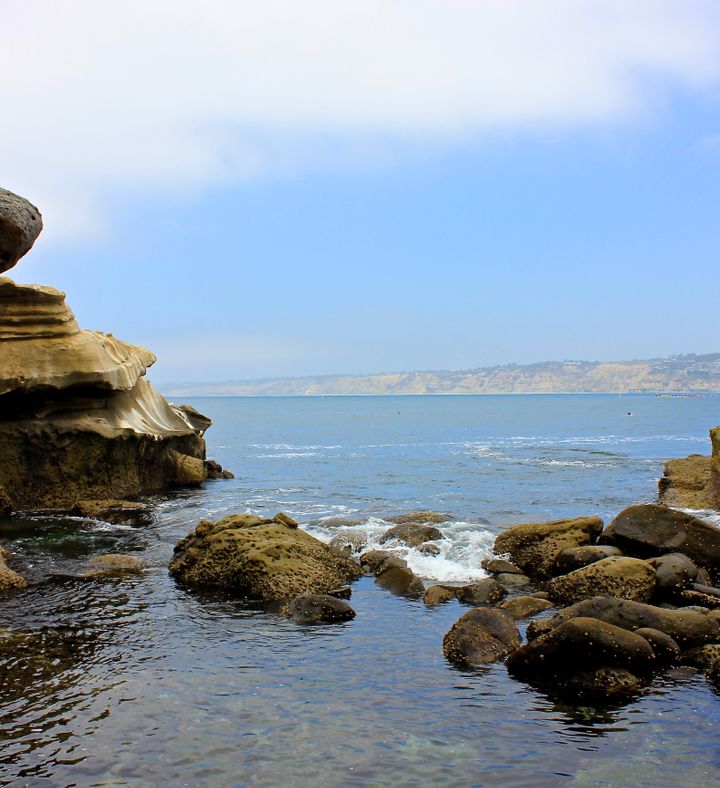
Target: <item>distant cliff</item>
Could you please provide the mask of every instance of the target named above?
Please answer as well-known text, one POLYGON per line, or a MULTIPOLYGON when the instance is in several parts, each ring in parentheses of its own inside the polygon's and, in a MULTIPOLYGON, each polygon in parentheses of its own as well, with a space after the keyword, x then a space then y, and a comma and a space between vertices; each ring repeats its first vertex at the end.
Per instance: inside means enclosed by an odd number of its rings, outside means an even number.
POLYGON ((404 372, 357 375, 332 375, 312 377, 274 378, 216 383, 174 383, 162 387, 166 394, 174 396, 230 395, 298 396, 319 395, 353 395, 551 393, 720 393, 720 353, 702 355, 685 355, 659 359, 613 362, 593 362, 575 361, 549 362, 526 365, 510 365, 464 370, 404 372))

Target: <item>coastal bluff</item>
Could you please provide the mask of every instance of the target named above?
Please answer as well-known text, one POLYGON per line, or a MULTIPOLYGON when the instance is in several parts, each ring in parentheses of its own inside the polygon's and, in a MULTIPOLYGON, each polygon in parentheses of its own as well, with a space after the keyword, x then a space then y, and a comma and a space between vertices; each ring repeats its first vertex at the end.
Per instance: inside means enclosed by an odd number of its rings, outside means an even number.
MULTIPOLYGON (((161 396, 144 376, 156 359, 149 350, 123 342, 109 334, 80 328, 61 291, 49 286, 18 284, 3 275, 0 279, 0 499, 3 511, 45 509, 69 509, 80 499, 126 499, 164 491, 176 485, 198 485, 208 477, 223 475, 222 468, 207 460, 204 433, 211 421, 187 406, 173 406, 161 396)), ((0 188, 0 274, 12 268, 32 246, 43 228, 39 209, 23 198, 0 188)))

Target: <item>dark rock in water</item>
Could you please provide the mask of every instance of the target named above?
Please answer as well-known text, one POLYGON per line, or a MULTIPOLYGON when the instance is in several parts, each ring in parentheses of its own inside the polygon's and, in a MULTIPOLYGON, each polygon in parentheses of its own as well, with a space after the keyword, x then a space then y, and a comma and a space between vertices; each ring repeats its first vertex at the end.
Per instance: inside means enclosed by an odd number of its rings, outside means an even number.
POLYGON ((91 568, 82 574, 83 578, 91 579, 137 572, 144 570, 144 564, 142 560, 135 556, 124 554, 106 554, 95 556, 90 559, 91 568))
POLYGON ((499 583, 506 585, 517 586, 529 585, 531 581, 525 574, 511 573, 500 573, 494 576, 499 583))
POLYGON ((553 603, 547 600, 531 596, 518 596, 504 601, 498 606, 502 609, 507 609, 515 619, 522 619, 530 617, 547 610, 553 608, 553 603))
POLYGON ((600 595, 629 599, 647 603, 652 598, 655 587, 655 570, 646 562, 638 559, 621 556, 612 556, 553 579, 547 584, 547 589, 552 599, 561 604, 572 604, 581 600, 600 595))
POLYGON ((349 585, 345 585, 328 591, 327 594, 331 596, 335 597, 339 599, 346 599, 346 600, 351 598, 352 590, 349 585))
POLYGON ((384 544, 390 541, 396 540, 413 547, 417 546, 426 542, 442 539, 443 535, 438 529, 433 526, 414 523, 404 523, 395 526, 387 531, 383 535, 380 540, 380 544, 384 544))
POLYGON ((634 630, 635 634, 641 636, 649 642, 660 664, 671 664, 676 662, 680 659, 681 650, 676 641, 669 635, 657 629, 646 627, 642 627, 634 630))
POLYGON ((523 574, 522 570, 517 566, 509 561, 501 559, 483 559, 481 562, 481 567, 488 572, 495 574, 505 573, 510 574, 523 574))
POLYGON ((419 598, 423 596, 425 589, 422 580, 407 567, 389 565, 376 577, 376 584, 394 594, 411 598, 419 598))
POLYGON ((280 614, 302 624, 337 623, 353 619, 356 614, 352 607, 344 601, 328 594, 307 594, 293 600, 281 608, 280 614))
POLYGON ((206 479, 215 480, 221 479, 226 480, 233 479, 234 475, 231 471, 224 469, 220 464, 213 460, 205 460, 204 462, 206 475, 206 479))
POLYGON ((428 606, 436 605, 450 600, 454 598, 462 603, 476 607, 491 605, 503 599, 509 592, 499 583, 489 577, 476 583, 461 585, 446 585, 440 584, 429 587, 425 592, 423 599, 428 606))
POLYGON ((27 586, 27 581, 19 574, 11 569, 6 563, 12 558, 10 552, 4 548, 0 546, 0 592, 5 590, 23 588, 27 586))
POLYGON ((0 273, 7 271, 15 265, 32 247, 43 227, 42 218, 38 209, 27 200, 0 187, 0 273))
POLYGON ((360 519, 341 516, 334 517, 331 517, 316 521, 316 523, 326 528, 354 527, 362 524, 364 522, 360 519))
POLYGON ((602 667, 621 667, 633 672, 647 672, 655 666, 656 659, 652 647, 646 639, 627 630, 597 619, 580 617, 567 620, 550 631, 529 642, 513 653, 508 660, 508 669, 514 675, 521 678, 550 673, 557 675, 602 667))
POLYGON ((683 653, 682 660, 684 664, 688 664, 703 670, 710 669, 720 664, 720 643, 713 643, 696 647, 683 653))
POLYGON ((298 528, 293 519, 281 514, 270 520, 251 515, 232 515, 215 522, 201 521, 193 532, 178 544, 170 564, 170 573, 180 581, 190 586, 223 588, 253 599, 266 600, 290 599, 310 593, 325 593, 361 576, 363 572, 358 565, 333 553, 327 545, 298 528))
POLYGON ((698 568, 688 557, 680 553, 670 553, 647 561, 656 571, 656 592, 661 595, 673 595, 680 591, 691 587, 698 575, 698 568))
POLYGON ((434 557, 440 554, 441 550, 439 546, 431 542, 427 542, 422 544, 417 547, 417 551, 422 554, 427 555, 434 557))
POLYGON ((142 526, 152 524, 154 517, 152 509, 145 504, 127 501, 110 499, 102 500, 77 501, 70 511, 72 515, 94 519, 114 524, 122 524, 129 523, 136 526, 142 526))
POLYGON ((551 693, 566 698, 575 704, 579 701, 604 705, 621 701, 627 701, 641 690, 645 682, 641 678, 624 668, 606 666, 588 670, 583 670, 562 675, 553 678, 551 693))
POLYGON ((443 642, 443 651, 446 659, 461 668, 472 669, 498 660, 508 655, 520 646, 520 635, 512 617, 507 611, 495 609, 474 608, 462 616, 452 627, 445 636, 443 642))
POLYGON ((4 490, 0 486, 0 517, 7 517, 11 515, 13 511, 13 504, 11 500, 4 490))
POLYGON ((552 576, 555 563, 559 554, 567 548, 577 547, 591 543, 601 531, 603 526, 602 520, 596 516, 554 521, 522 524, 517 525, 501 533, 495 540, 494 553, 509 555, 511 560, 528 576, 544 578, 552 576))
POLYGON ((663 632, 671 637, 684 649, 714 641, 720 640, 720 621, 706 611, 685 609, 669 610, 656 606, 623 599, 600 596, 579 602, 561 611, 550 619, 543 622, 531 622, 527 633, 528 637, 537 636, 539 629, 550 630, 575 617, 592 617, 632 631, 642 628, 651 628, 663 632))
POLYGON ((617 545, 624 553, 645 557, 657 556, 667 553, 682 553, 697 564, 707 567, 712 573, 720 564, 720 529, 713 526, 691 515, 655 503, 630 507, 620 513, 600 537, 601 543, 617 545))
POLYGON ((360 564, 363 569, 370 574, 377 575, 390 566, 402 567, 407 568, 407 562, 403 559, 388 551, 376 550, 370 550, 362 554, 359 558, 360 564))
POLYGON ((565 574, 588 565, 609 557, 622 555, 621 551, 616 547, 609 545, 586 545, 580 547, 568 548, 562 551, 558 556, 555 563, 554 574, 565 574))
POLYGON ((421 510, 405 514, 386 518, 387 521, 398 525, 409 524, 437 524, 450 521, 453 518, 449 515, 427 510, 421 510))

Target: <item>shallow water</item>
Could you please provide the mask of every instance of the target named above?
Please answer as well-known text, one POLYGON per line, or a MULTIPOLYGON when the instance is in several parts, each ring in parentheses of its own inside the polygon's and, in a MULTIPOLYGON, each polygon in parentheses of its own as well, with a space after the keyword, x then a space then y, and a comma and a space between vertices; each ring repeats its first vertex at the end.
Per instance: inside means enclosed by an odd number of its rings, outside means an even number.
POLYGON ((409 551, 409 563, 428 577, 457 580, 480 576, 478 565, 498 531, 514 521, 597 513, 607 519, 629 504, 653 499, 664 459, 708 450, 707 429, 720 421, 720 399, 577 397, 444 397, 268 399, 197 399, 190 402, 215 420, 208 437, 209 454, 237 473, 236 478, 158 501, 158 522, 141 530, 67 518, 16 518, 0 523, 0 536, 9 539, 23 572, 39 583, 2 600, 3 628, 29 633, 24 646, 0 649, 2 664, 0 771, 2 784, 55 785, 336 785, 340 784, 471 785, 605 784, 704 785, 713 783, 720 764, 720 700, 698 672, 680 668, 659 676, 637 700, 615 709, 570 708, 509 677, 501 664, 474 673, 455 670, 442 659, 442 636, 465 609, 454 602, 429 611, 419 602, 393 597, 365 577, 352 587, 356 620, 340 626, 304 627, 276 617, 251 604, 222 595, 196 595, 176 586, 165 570, 174 545, 202 517, 247 510, 268 514, 284 509, 324 539, 343 530, 322 520, 339 514, 361 520, 355 528, 374 541, 387 527, 381 517, 422 507, 452 513, 441 557, 431 558, 409 551), (84 580, 53 576, 82 572, 90 555, 129 551, 146 561, 147 571, 124 579, 84 580))

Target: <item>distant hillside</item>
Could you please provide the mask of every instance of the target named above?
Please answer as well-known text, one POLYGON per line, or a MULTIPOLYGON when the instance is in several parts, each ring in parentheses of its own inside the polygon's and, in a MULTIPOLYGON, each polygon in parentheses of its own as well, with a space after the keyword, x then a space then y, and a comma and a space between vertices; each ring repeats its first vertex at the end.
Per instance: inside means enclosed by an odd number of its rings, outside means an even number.
POLYGON ((332 375, 312 377, 274 378, 216 383, 173 383, 162 387, 164 394, 175 396, 230 395, 302 396, 315 395, 351 395, 561 393, 720 393, 720 353, 703 355, 685 355, 659 359, 613 362, 570 361, 537 363, 529 365, 508 365, 464 370, 404 372, 357 375, 332 375))

